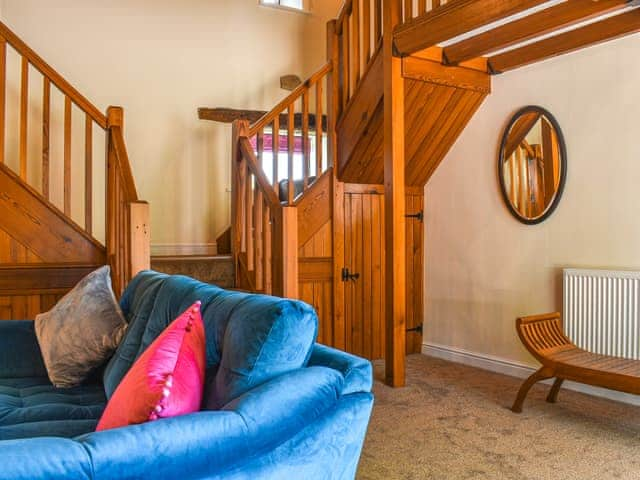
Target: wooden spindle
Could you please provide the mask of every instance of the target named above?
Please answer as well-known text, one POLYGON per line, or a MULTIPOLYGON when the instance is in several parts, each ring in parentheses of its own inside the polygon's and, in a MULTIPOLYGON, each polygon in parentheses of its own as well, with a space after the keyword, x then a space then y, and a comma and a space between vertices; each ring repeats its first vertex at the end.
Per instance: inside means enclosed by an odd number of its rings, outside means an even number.
POLYGON ((342 49, 342 70, 343 75, 342 84, 342 94, 343 110, 345 110, 350 98, 350 56, 349 29, 349 24, 348 17, 344 18, 342 30, 342 38, 343 42, 342 49))
POLYGON ((43 84, 43 104, 42 133, 42 194, 46 199, 50 199, 50 95, 51 87, 50 80, 46 77, 44 77, 43 84))
POLYGON ((28 102, 29 70, 29 63, 27 57, 22 57, 21 78, 21 89, 20 112, 20 132, 19 149, 20 171, 20 178, 26 181, 27 175, 27 171, 28 119, 28 102))
POLYGON ((294 187, 294 181, 293 177, 294 169, 295 138, 295 103, 291 103, 288 108, 288 125, 287 129, 288 145, 288 182, 287 201, 289 206, 293 205, 295 196, 294 187))
MULTIPOLYGON (((302 138, 303 172, 303 187, 305 191, 309 185, 310 165, 310 149, 309 126, 309 91, 305 90, 302 99, 302 138)), ((319 120, 316 113, 316 125, 319 120)))
POLYGON ((413 18, 413 0, 404 0, 404 21, 407 22, 413 18))
POLYGON ((5 115, 6 93, 6 41, 4 38, 0 38, 0 164, 4 163, 5 137, 5 115))
POLYGON ((419 0, 418 3, 418 15, 420 15, 426 12, 427 5, 427 1, 425 0, 419 0))
POLYGON ((72 106, 71 99, 67 96, 65 96, 64 123, 64 201, 64 211, 65 215, 70 216, 71 212, 71 151, 72 117, 72 106))
POLYGON ((92 207, 93 185, 93 167, 92 163, 93 153, 93 120, 87 113, 85 121, 85 192, 85 229, 91 236, 92 232, 93 217, 92 216, 93 211, 92 207))
POLYGON ((362 13, 363 21, 362 29, 363 41, 363 54, 365 65, 369 62, 372 53, 371 48, 371 0, 363 0, 363 9, 362 13))
POLYGON ((264 169, 264 129, 260 129, 256 136, 256 144, 257 156, 260 167, 264 169))
POLYGON ((319 178, 322 173, 323 155, 323 88, 322 79, 316 83, 316 177, 319 178))
POLYGON ((360 80, 360 69, 361 71, 360 61, 360 0, 353 0, 352 23, 352 50, 353 54, 352 58, 353 68, 353 74, 354 92, 360 80))
POLYGON ((273 184, 279 198, 278 178, 279 172, 279 159, 280 137, 280 128, 279 115, 276 115, 273 121, 272 132, 272 142, 273 164, 273 184))
POLYGON ((254 249, 253 216, 254 215, 253 208, 253 187, 254 179, 250 169, 247 172, 247 177, 245 187, 245 206, 246 210, 245 217, 246 244, 247 264, 247 271, 254 271, 254 249))
MULTIPOLYGON (((238 169, 238 207, 237 211, 238 215, 237 221, 237 225, 243 226, 247 223, 245 219, 247 214, 246 196, 245 192, 247 188, 248 176, 248 167, 243 157, 238 169)), ((246 239, 247 235, 246 228, 240 227, 240 235, 239 242, 240 252, 246 252, 246 239)))
POLYGON ((257 184, 254 193, 254 228, 255 262, 255 287, 257 291, 262 291, 264 287, 263 250, 263 211, 263 194, 257 184))
POLYGON ((382 37, 382 0, 374 0, 374 35, 376 46, 382 37))
POLYGON ((441 5, 441 0, 432 0, 432 9, 435 9, 440 7, 441 5))
POLYGON ((263 249, 263 259, 264 265, 263 269, 265 278, 264 283, 264 289, 266 294, 272 294, 272 259, 271 261, 272 236, 271 209, 266 203, 263 212, 263 240, 264 244, 263 249))

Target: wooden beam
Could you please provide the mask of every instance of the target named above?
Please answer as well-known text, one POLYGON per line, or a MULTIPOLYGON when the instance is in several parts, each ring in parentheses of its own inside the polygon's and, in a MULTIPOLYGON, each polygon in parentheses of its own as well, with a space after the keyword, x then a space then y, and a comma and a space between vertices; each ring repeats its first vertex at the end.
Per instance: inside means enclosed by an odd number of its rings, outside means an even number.
POLYGON ((640 8, 627 12, 568 32, 491 57, 489 62, 492 72, 501 73, 540 61, 568 53, 640 31, 640 8))
MULTIPOLYGON (((255 123, 268 113, 267 111, 255 110, 242 110, 227 108, 207 108, 203 107, 198 109, 198 118, 202 120, 206 120, 223 123, 232 123, 237 120, 242 120, 247 121, 251 124, 255 123)), ((294 117, 294 128, 301 131, 303 127, 303 113, 296 113, 294 117)), ((310 113, 308 117, 309 121, 309 128, 315 132, 316 127, 316 114, 310 113)), ((280 125, 288 125, 288 114, 280 114, 280 125)), ((326 115, 322 115, 322 128, 323 132, 327 131, 328 120, 326 115)))
POLYGON ((586 0, 579 0, 562 3, 499 27, 446 47, 443 53, 447 63, 453 65, 473 59, 492 52, 506 48, 549 33, 625 7, 630 2, 626 0, 602 0, 598 1, 586 0))
POLYGON ((413 56, 402 59, 404 77, 419 81, 431 83, 439 85, 464 89, 487 94, 491 93, 491 76, 486 73, 466 68, 458 67, 446 67, 439 63, 413 56))
POLYGON ((450 0, 447 4, 417 17, 412 21, 396 28, 393 33, 396 51, 402 56, 406 56, 486 25, 545 3, 548 0, 450 0))
POLYGON ((405 185, 405 107, 404 103, 405 97, 404 79, 402 73, 402 60, 394 55, 393 30, 402 20, 402 4, 396 0, 384 0, 383 25, 384 93, 384 173, 385 195, 385 249, 387 253, 385 257, 385 327, 386 335, 385 358, 385 382, 392 387, 401 387, 405 385, 406 304, 406 274, 405 185))

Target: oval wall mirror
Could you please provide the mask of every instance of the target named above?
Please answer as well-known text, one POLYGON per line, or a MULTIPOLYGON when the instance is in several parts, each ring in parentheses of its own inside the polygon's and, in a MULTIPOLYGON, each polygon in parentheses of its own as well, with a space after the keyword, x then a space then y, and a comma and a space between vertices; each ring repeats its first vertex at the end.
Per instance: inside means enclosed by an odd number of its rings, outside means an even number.
POLYGON ((528 106, 518 111, 509 123, 503 135, 498 163, 499 177, 503 196, 510 211, 520 221, 527 224, 536 224, 542 222, 553 213, 562 195, 567 173, 567 158, 565 141, 556 119, 545 109, 535 106, 528 106))

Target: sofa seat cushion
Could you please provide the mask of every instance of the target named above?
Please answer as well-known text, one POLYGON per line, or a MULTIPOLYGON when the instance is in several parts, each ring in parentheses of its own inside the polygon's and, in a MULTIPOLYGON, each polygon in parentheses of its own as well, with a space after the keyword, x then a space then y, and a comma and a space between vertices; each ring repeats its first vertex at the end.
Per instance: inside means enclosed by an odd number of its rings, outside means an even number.
POLYGON ((14 378, 8 379, 0 378, 0 440, 27 438, 39 436, 54 436, 71 438, 94 430, 105 406, 106 400, 102 385, 89 385, 62 389, 54 387, 47 378, 14 378))

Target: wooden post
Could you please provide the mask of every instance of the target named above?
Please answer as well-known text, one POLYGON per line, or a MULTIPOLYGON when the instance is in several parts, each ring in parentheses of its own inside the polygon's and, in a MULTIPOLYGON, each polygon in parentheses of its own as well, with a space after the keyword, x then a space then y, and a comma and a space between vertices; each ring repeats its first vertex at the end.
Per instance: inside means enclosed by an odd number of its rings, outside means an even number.
POLYGON ((336 19, 327 23, 327 57, 332 65, 332 70, 327 77, 327 113, 328 117, 327 126, 327 145, 328 167, 335 166, 337 148, 335 131, 336 123, 339 113, 340 104, 339 91, 340 86, 339 53, 339 40, 336 31, 336 19))
POLYGON ((402 0, 384 0, 383 27, 384 81, 384 175, 385 197, 385 247, 387 254, 385 258, 385 322, 386 328, 385 381, 389 386, 402 387, 405 383, 406 304, 406 273, 405 186, 405 135, 404 82, 402 74, 402 59, 394 55, 393 30, 402 20, 402 0))
POLYGON ((249 128, 249 122, 245 120, 235 120, 232 125, 232 137, 231 188, 232 192, 231 207, 231 253, 233 258, 234 268, 236 273, 235 277, 237 278, 237 264, 239 255, 242 235, 242 225, 238 223, 240 218, 238 214, 240 205, 240 199, 242 195, 240 178, 239 165, 241 158, 239 143, 240 138, 246 136, 249 128))
POLYGON ((275 212, 273 218, 273 237, 272 246, 273 250, 272 259, 272 273, 273 291, 274 295, 281 296, 287 298, 298 298, 298 245, 297 208, 294 206, 284 206, 275 212))
POLYGON ((297 208, 289 206, 282 209, 283 247, 283 297, 297 299, 298 297, 298 217, 297 208))
POLYGON ((146 201, 130 202, 128 205, 129 254, 130 252, 129 264, 128 281, 141 271, 150 269, 150 214, 149 205, 146 201))

